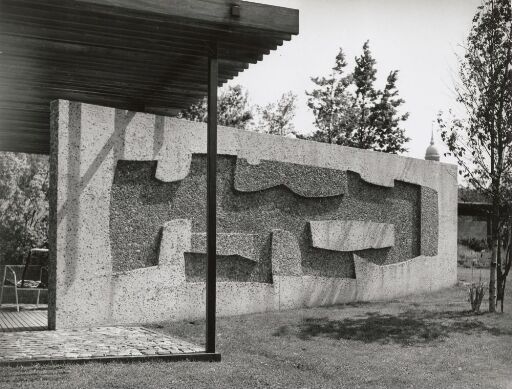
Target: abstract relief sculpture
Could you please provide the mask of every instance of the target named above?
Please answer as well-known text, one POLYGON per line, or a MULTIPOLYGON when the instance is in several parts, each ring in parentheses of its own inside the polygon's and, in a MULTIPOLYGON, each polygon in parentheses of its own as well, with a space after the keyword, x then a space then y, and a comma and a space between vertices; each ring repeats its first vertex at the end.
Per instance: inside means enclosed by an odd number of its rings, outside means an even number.
POLYGON ((237 191, 244 192, 255 192, 283 185, 299 196, 312 198, 336 196, 345 194, 347 190, 347 176, 346 172, 336 170, 296 164, 284 163, 277 163, 270 161, 261 161, 257 164, 249 164, 246 159, 237 158, 234 179, 234 187, 237 191))
POLYGON ((394 225, 390 224, 367 221, 341 220, 329 220, 325 221, 310 221, 312 243, 313 247, 336 251, 353 252, 368 249, 378 249, 382 248, 393 247, 395 243, 394 232, 394 225))
MULTIPOLYGON (((225 315, 393 297, 418 291, 433 290, 454 283, 455 275, 456 188, 455 169, 448 165, 331 145, 253 133, 220 127, 219 132, 217 195, 218 314, 225 315)), ((204 309, 204 282, 206 270, 206 183, 205 132, 202 124, 81 104, 59 102, 54 108, 52 125, 54 173, 58 183, 54 206, 62 220, 56 232, 57 290, 61 286, 59 309, 61 323, 116 323, 202 317, 204 309), (109 303, 101 314, 91 316, 65 304, 80 287, 109 303), (89 175, 72 184, 59 166, 75 166, 89 175), (65 225, 68 212, 83 215, 79 226, 65 225), (87 230, 94 235, 95 247, 83 246, 81 237, 87 230), (96 218, 83 213, 94 201, 96 218), (87 272, 88 261, 94 271, 87 272)))
MULTIPOLYGON (((240 164, 236 157, 219 156, 218 161, 218 255, 224 257, 232 256, 231 267, 236 266, 233 261, 245 259, 252 281, 271 282, 271 252, 270 235, 276 229, 286 231, 298 241, 304 274, 356 278, 352 253, 359 252, 362 257, 381 264, 397 263, 420 255, 422 222, 421 190, 419 186, 398 181, 393 189, 364 183, 356 173, 270 161, 260 161, 262 167, 247 167, 245 160, 240 164)), ((206 195, 205 184, 206 164, 205 155, 193 154, 188 175, 182 180, 166 183, 155 178, 155 162, 118 161, 111 193, 110 234, 113 257, 113 269, 121 271, 156 265, 162 225, 169 220, 185 218, 192 220, 192 248, 190 253, 206 254, 205 220, 206 206, 204 199, 206 195)), ((188 262, 205 262, 205 256, 186 255, 187 269, 205 270, 205 265, 188 266, 188 262)), ((429 242, 437 240, 437 225, 422 229, 429 235, 422 240, 429 242)), ((437 202, 428 202, 432 209, 425 210, 426 214, 437 213, 437 202)), ((229 281, 230 277, 220 271, 219 278, 229 281)), ((200 274, 187 273, 194 280, 200 279, 200 274)))

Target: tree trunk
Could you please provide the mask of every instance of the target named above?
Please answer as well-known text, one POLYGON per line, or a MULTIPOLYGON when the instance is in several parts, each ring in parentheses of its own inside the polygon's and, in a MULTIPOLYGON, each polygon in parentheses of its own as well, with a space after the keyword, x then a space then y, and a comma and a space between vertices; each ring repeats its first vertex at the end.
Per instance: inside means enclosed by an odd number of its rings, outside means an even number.
POLYGON ((497 282, 497 301, 501 301, 501 285, 503 280, 502 265, 501 257, 502 253, 502 239, 498 239, 497 254, 496 278, 497 282))
POLYGON ((505 262, 503 268, 502 274, 503 276, 502 291, 501 308, 501 312, 503 312, 505 294, 507 277, 512 266, 512 246, 511 248, 512 242, 512 232, 511 228, 512 228, 510 221, 510 217, 508 217, 508 229, 507 227, 508 232, 507 249, 505 257, 505 262))
POLYGON ((497 295, 496 284, 496 279, 497 257, 497 239, 493 235, 492 240, 492 252, 490 268, 489 294, 489 312, 496 312, 496 299, 497 295))
POLYGON ((498 257, 498 250, 499 238, 498 234, 499 212, 499 200, 496 194, 496 188, 497 184, 493 183, 493 189, 492 213, 491 232, 492 252, 490 268, 489 295, 489 312, 496 312, 496 303, 497 293, 496 282, 498 257))
POLYGON ((504 297, 504 281, 505 281, 501 263, 499 256, 499 252, 497 260, 498 258, 496 269, 497 289, 497 301, 502 301, 504 297))
POLYGON ((501 295, 500 304, 501 313, 505 312, 504 311, 504 302, 505 294, 506 278, 504 278, 502 282, 500 291, 501 295))

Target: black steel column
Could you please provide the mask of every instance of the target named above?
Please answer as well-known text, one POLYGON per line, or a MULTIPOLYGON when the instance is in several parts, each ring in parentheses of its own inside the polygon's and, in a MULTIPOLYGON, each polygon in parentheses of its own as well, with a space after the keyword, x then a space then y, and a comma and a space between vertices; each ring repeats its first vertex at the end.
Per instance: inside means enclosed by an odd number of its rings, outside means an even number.
POLYGON ((207 134, 207 268, 206 291, 206 353, 215 353, 216 329, 216 194, 217 138, 217 100, 218 70, 217 47, 213 46, 208 63, 208 111, 207 134))

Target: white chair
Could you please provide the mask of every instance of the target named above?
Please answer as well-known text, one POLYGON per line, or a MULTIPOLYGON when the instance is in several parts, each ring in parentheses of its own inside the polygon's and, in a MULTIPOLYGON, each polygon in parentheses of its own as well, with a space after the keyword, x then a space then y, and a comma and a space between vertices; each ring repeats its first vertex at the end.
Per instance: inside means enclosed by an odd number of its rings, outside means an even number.
POLYGON ((2 307, 4 288, 13 288, 14 291, 17 310, 19 313, 19 301, 18 290, 24 290, 37 291, 37 295, 36 306, 39 306, 40 293, 44 290, 48 290, 48 249, 31 249, 23 265, 5 265, 1 286, 0 295, 0 307, 2 307), (38 275, 39 280, 31 280, 26 277, 33 277, 38 275))

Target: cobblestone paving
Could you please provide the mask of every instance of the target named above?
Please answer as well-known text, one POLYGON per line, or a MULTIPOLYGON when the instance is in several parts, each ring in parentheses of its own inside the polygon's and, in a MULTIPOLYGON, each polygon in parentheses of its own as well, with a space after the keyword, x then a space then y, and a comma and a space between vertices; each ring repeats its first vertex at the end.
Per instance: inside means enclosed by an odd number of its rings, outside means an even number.
POLYGON ((190 343, 140 327, 98 327, 90 328, 49 331, 31 331, 4 333, 0 333, 0 364, 4 361, 12 361, 34 359, 40 360, 93 358, 104 357, 118 357, 164 355, 203 352, 204 349, 190 343))

